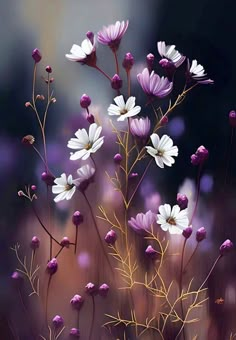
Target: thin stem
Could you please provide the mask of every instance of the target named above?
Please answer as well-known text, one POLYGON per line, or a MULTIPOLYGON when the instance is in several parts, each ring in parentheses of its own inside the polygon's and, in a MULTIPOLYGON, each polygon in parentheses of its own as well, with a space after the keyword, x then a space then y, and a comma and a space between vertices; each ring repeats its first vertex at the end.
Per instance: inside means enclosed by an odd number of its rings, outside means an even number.
POLYGON ((76 226, 75 239, 74 253, 75 255, 76 253, 77 247, 78 233, 78 226, 76 226))
POLYGON ((46 318, 46 322, 47 324, 48 316, 48 305, 49 291, 52 278, 52 273, 51 275, 50 273, 47 287, 46 298, 46 308, 45 312, 46 318))
POLYGON ((212 266, 212 267, 209 272, 205 279, 201 285, 198 290, 201 290, 202 288, 208 280, 215 267, 220 259, 221 259, 222 255, 223 254, 220 254, 215 261, 212 266))
POLYGON ((116 74, 119 75, 119 67, 117 55, 116 51, 117 50, 113 51, 114 59, 115 57, 116 70, 116 74))
POLYGON ((96 69, 101 73, 111 82, 112 80, 103 70, 96 65, 96 66, 93 67, 96 69))
POLYGON ((127 78, 128 90, 128 97, 130 97, 131 93, 131 83, 130 74, 130 70, 126 71, 127 78))
POLYGON ((233 126, 231 130, 230 145, 227 158, 226 166, 226 170, 224 184, 223 188, 225 189, 227 182, 229 170, 231 157, 232 149, 233 141, 234 133, 234 129, 233 126))
POLYGON ((200 177, 201 173, 202 165, 199 165, 198 173, 197 178, 197 195, 194 208, 192 216, 190 220, 189 225, 193 224, 192 223, 197 210, 198 200, 199 202, 200 186, 200 177))
POLYGON ((92 318, 90 330, 89 335, 89 340, 91 340, 92 336, 93 329, 94 325, 95 313, 95 300, 93 294, 92 296, 92 318))
POLYGON ((32 271, 33 265, 35 254, 35 249, 33 249, 31 254, 30 269, 30 273, 29 271, 30 277, 32 275, 32 271))
POLYGON ((56 259, 62 251, 64 247, 65 246, 61 246, 60 250, 58 252, 55 256, 56 259))
POLYGON ((185 272, 187 267, 191 261, 196 252, 198 248, 199 242, 197 242, 197 244, 193 252, 192 253, 192 254, 187 262, 184 267, 183 272, 184 274, 185 272))
MULTIPOLYGON (((180 296, 182 296, 182 286, 183 274, 183 270, 184 254, 185 248, 187 240, 187 238, 185 238, 184 241, 182 249, 181 260, 180 271, 179 284, 180 296)), ((184 317, 184 312, 183 303, 183 299, 181 298, 180 302, 181 308, 181 313, 183 319, 184 317)), ((183 328, 183 340, 185 340, 185 332, 183 328)))

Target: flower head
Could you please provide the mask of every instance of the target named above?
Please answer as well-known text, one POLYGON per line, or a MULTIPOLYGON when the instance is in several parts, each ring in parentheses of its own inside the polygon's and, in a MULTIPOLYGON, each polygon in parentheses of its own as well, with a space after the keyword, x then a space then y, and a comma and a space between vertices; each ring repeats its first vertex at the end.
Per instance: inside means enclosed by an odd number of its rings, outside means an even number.
POLYGON ((139 82, 144 92, 149 96, 153 96, 157 97, 162 98, 166 96, 171 92, 173 87, 173 83, 168 80, 168 78, 162 77, 160 78, 158 74, 155 74, 153 70, 150 75, 148 68, 145 68, 142 72, 137 75, 138 82, 139 82))
POLYGON ((34 59, 35 63, 41 62, 40 61, 42 58, 42 56, 38 48, 35 48, 32 52, 32 58, 34 59))
POLYGON ((194 165, 200 165, 204 163, 208 158, 209 154, 208 150, 207 150, 203 145, 199 147, 195 153, 191 157, 191 163, 194 165))
POLYGON ((236 127, 236 112, 233 110, 232 109, 229 113, 229 121, 230 125, 234 128, 236 127))
POLYGON ((150 259, 155 260, 159 257, 157 256, 159 256, 157 251, 150 245, 146 248, 145 253, 150 259))
POLYGON ((90 282, 85 286, 85 290, 87 294, 93 296, 91 295, 96 295, 98 292, 96 285, 90 282))
POLYGON ((188 227, 184 229, 182 233, 183 236, 187 239, 191 236, 193 229, 192 231, 192 227, 188 227))
POLYGON ((187 214, 187 209, 181 210, 180 212, 180 208, 178 205, 174 205, 172 209, 170 205, 168 204, 164 204, 159 207, 159 214, 157 214, 157 223, 160 224, 161 229, 165 231, 169 230, 170 234, 182 234, 183 230, 188 227, 189 222, 187 214))
POLYGON ((117 239, 117 235, 115 231, 114 230, 110 230, 106 235, 105 238, 105 242, 108 244, 114 245, 117 239))
POLYGON ((136 232, 139 233, 143 233, 146 231, 150 230, 151 225, 155 222, 156 216, 150 209, 149 211, 144 214, 142 213, 137 214, 135 218, 131 217, 131 218, 128 222, 129 226, 136 232))
POLYGON ((123 21, 122 22, 118 21, 114 24, 108 26, 104 26, 103 29, 98 32, 97 36, 98 42, 104 45, 108 45, 115 52, 118 48, 122 38, 124 35, 128 27, 129 21, 125 21, 127 22, 123 21))
POLYGON ((134 64, 134 58, 133 56, 129 51, 125 56, 122 63, 122 66, 125 68, 126 72, 129 72, 133 66, 134 64))
POLYGON ((168 62, 164 65, 169 67, 173 65, 176 68, 178 68, 184 61, 186 57, 181 54, 175 49, 175 45, 166 45, 164 41, 159 41, 157 44, 157 48, 159 53, 161 57, 165 59, 168 62))
POLYGON ((196 233, 196 241, 199 242, 203 241, 206 237, 207 233, 205 228, 203 227, 202 227, 198 229, 196 233))
POLYGON ((47 270, 50 275, 52 275, 56 273, 58 268, 58 263, 56 258, 54 258, 48 262, 47 265, 47 270))
POLYGON ((103 297, 106 297, 109 291, 110 287, 105 283, 101 285, 100 286, 98 290, 98 294, 103 297))
POLYGON ((171 138, 169 136, 165 135, 161 136, 161 140, 157 134, 153 133, 151 136, 151 140, 154 147, 148 146, 146 147, 147 151, 151 156, 155 158, 156 163, 160 168, 164 168, 164 164, 168 166, 172 166, 173 163, 174 165, 175 159, 171 156, 178 156, 178 150, 177 146, 173 146, 173 142, 171 138))
POLYGON ((73 45, 70 51, 71 54, 67 54, 65 55, 68 60, 73 61, 80 62, 89 66, 95 66, 96 64, 96 52, 95 43, 92 43, 90 39, 88 38, 87 38, 83 40, 81 46, 74 44, 73 45))
POLYGON ((108 109, 108 114, 118 116, 117 121, 123 121, 127 118, 137 115, 141 110, 141 107, 139 106, 135 106, 135 102, 136 98, 132 96, 128 98, 128 99, 125 104, 123 95, 121 95, 114 98, 114 103, 115 101, 116 105, 112 104, 111 103, 108 109))
POLYGON ((150 120, 147 116, 146 118, 141 117, 139 118, 131 119, 130 122, 130 131, 133 136, 141 139, 146 140, 149 135, 151 125, 150 120))
POLYGON ((68 237, 63 237, 60 243, 61 246, 64 247, 69 248, 70 242, 68 237))
POLYGON ((82 108, 86 108, 86 109, 90 106, 91 102, 91 98, 86 94, 83 94, 80 99, 80 104, 82 108))
POLYGON ((200 84, 213 84, 214 82, 213 80, 209 79, 207 79, 207 73, 205 73, 205 71, 202 65, 197 63, 197 60, 193 60, 191 66, 189 60, 187 62, 187 80, 193 80, 200 84))
POLYGON ((74 309, 80 310, 83 305, 84 301, 83 297, 77 294, 70 300, 70 303, 74 309))
POLYGON ((76 227, 83 223, 84 218, 83 217, 83 216, 79 211, 75 211, 72 217, 72 221, 73 223, 76 227))
POLYGON ((80 150, 73 153, 71 153, 70 159, 72 160, 76 160, 80 159, 85 160, 90 157, 91 154, 96 152, 103 145, 104 141, 104 136, 100 138, 101 130, 102 132, 102 127, 97 125, 98 124, 94 123, 89 126, 89 133, 84 129, 78 129, 76 133, 75 134, 76 138, 71 138, 68 142, 67 147, 76 150, 80 150))
POLYGON ((188 199, 186 195, 184 194, 178 193, 177 196, 177 203, 182 211, 182 209, 186 209, 188 206, 188 199))
POLYGON ((61 316, 57 315, 53 318, 52 322, 55 328, 58 328, 63 326, 64 322, 63 318, 61 316))
POLYGON ((71 328, 70 333, 70 337, 75 338, 80 338, 80 333, 79 329, 75 328, 71 328))
POLYGON ((225 241, 224 241, 222 245, 221 244, 219 251, 220 249, 220 253, 222 256, 226 254, 233 249, 233 243, 228 239, 225 241))
POLYGON ((71 199, 76 189, 75 184, 74 186, 72 175, 69 175, 68 178, 67 178, 65 173, 63 173, 60 178, 56 178, 54 181, 55 185, 52 186, 52 190, 53 194, 58 194, 54 199, 55 202, 58 202, 65 199, 67 200, 71 199))
POLYGON ((32 249, 34 250, 38 248, 39 248, 40 242, 39 238, 36 236, 34 236, 31 241, 31 245, 30 243, 32 249))
POLYGON ((86 190, 90 183, 92 183, 94 179, 95 169, 88 164, 86 164, 78 169, 77 172, 78 176, 74 181, 75 185, 77 186, 79 190, 83 192, 86 190))

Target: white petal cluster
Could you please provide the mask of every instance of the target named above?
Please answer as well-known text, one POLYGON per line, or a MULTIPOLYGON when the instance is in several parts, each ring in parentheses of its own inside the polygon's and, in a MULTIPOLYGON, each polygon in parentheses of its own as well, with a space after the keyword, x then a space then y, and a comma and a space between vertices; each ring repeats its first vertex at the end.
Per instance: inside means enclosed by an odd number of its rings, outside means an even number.
POLYGON ((77 170, 78 177, 74 180, 75 185, 78 187, 84 182, 90 180, 93 176, 95 173, 95 169, 88 164, 85 165, 81 167, 77 170))
POLYGON ((164 168, 164 164, 168 166, 172 166, 173 163, 174 165, 175 159, 171 156, 178 156, 178 150, 177 146, 173 146, 173 141, 169 136, 165 135, 164 135, 160 138, 157 134, 153 133, 150 137, 153 145, 153 147, 149 146, 146 146, 147 151, 151 156, 155 158, 156 163, 160 168, 164 168))
POLYGON ((75 192, 76 188, 73 181, 72 175, 69 175, 67 179, 67 177, 65 173, 64 172, 61 176, 61 177, 55 179, 53 183, 57 184, 52 186, 52 190, 53 194, 57 194, 57 195, 54 199, 55 202, 58 202, 65 199, 67 200, 71 199, 75 192))
POLYGON ((132 117, 136 115, 141 111, 141 107, 139 106, 135 106, 135 102, 136 98, 132 96, 128 98, 128 99, 125 104, 123 95, 121 95, 114 98, 114 101, 116 104, 117 105, 111 104, 108 109, 108 114, 112 116, 113 115, 118 116, 117 121, 123 121, 127 118, 132 117))
POLYGON ((95 45, 91 43, 91 41, 87 38, 82 42, 81 46, 74 44, 73 45, 70 51, 71 54, 65 54, 66 58, 72 61, 77 61, 77 62, 85 60, 91 53, 95 51, 95 45))
POLYGON ((159 214, 157 214, 157 222, 160 226, 162 230, 171 232, 169 233, 172 234, 182 234, 183 230, 188 227, 189 223, 188 217, 187 214, 187 209, 182 210, 181 211, 179 206, 178 205, 174 205, 172 209, 170 205, 168 204, 164 204, 159 207, 159 214))
POLYGON ((178 67, 182 64, 185 59, 185 58, 179 51, 174 48, 177 46, 173 45, 166 45, 164 41, 161 41, 157 43, 157 45, 158 51, 161 57, 168 59, 170 61, 175 64, 176 67, 178 67))

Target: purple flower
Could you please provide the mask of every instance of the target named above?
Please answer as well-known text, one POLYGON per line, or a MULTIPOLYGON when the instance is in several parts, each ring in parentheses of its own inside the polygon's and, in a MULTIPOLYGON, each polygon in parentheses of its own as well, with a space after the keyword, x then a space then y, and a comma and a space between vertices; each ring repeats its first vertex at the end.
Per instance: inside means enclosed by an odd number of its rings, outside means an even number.
POLYGON ((79 211, 75 211, 72 217, 72 221, 73 223, 76 227, 83 223, 84 218, 83 217, 83 216, 79 211))
POLYGON ((175 49, 175 45, 166 45, 164 41, 161 41, 157 43, 157 48, 160 55, 163 59, 160 61, 160 65, 164 67, 165 68, 172 68, 170 67, 178 68, 184 61, 186 57, 181 54, 175 49))
POLYGON ((205 229, 206 228, 202 227, 198 229, 196 233, 196 238, 197 242, 200 242, 206 238, 206 234, 207 234, 205 229))
POLYGON ((229 121, 230 125, 234 128, 236 127, 236 112, 233 110, 231 110, 229 114, 229 121))
POLYGON ((192 227, 188 227, 184 229, 182 233, 183 236, 187 239, 191 236, 192 232, 192 227))
POLYGON ((117 90, 121 89, 122 85, 122 79, 118 76, 120 75, 115 74, 112 78, 111 83, 111 87, 116 90, 117 90))
POLYGON ((23 281, 23 277, 22 274, 16 271, 12 273, 11 277, 14 287, 19 289, 21 285, 22 285, 24 280, 23 281))
POLYGON ((53 319, 52 321, 53 325, 55 328, 59 328, 63 326, 64 325, 64 321, 62 317, 58 315, 56 315, 53 319))
POLYGON ((144 214, 145 213, 141 213, 137 214, 135 218, 131 217, 132 218, 128 221, 128 225, 136 232, 140 234, 142 234, 146 231, 150 230, 151 226, 155 221, 156 220, 156 216, 150 209, 149 211, 144 214))
POLYGON ((40 242, 40 241, 37 236, 34 236, 31 241, 31 248, 34 250, 38 248, 39 248, 40 242))
POLYGON ((122 63, 122 66, 125 68, 126 72, 130 71, 132 67, 134 64, 134 59, 133 55, 129 52, 127 53, 126 54, 122 63))
POLYGON ((155 74, 152 70, 151 75, 146 67, 142 72, 137 75, 138 82, 139 82, 144 92, 149 96, 153 96, 157 97, 162 98, 166 96, 171 92, 173 87, 173 83, 168 80, 168 78, 162 77, 160 79, 159 75, 155 74))
POLYGON ((188 199, 186 195, 184 194, 178 193, 177 196, 177 203, 179 206, 181 210, 186 209, 188 206, 188 199))
POLYGON ((54 258, 48 262, 47 265, 47 272, 51 275, 55 274, 57 271, 58 267, 58 263, 56 258, 54 258))
POLYGON ((191 81, 191 80, 195 81, 200 84, 213 84, 214 82, 213 80, 209 79, 207 79, 207 75, 202 65, 201 64, 197 64, 197 60, 193 60, 191 66, 190 65, 189 58, 187 61, 187 81, 191 81))
POLYGON ((191 163, 194 165, 200 165, 204 163, 208 158, 209 154, 208 150, 207 150, 203 145, 199 147, 195 153, 191 157, 191 163))
POLYGON ((80 99, 80 104, 82 108, 87 108, 89 107, 91 103, 91 99, 88 95, 84 94, 83 94, 80 99))
POLYGON ((69 237, 63 237, 63 238, 60 243, 62 247, 64 247, 69 248, 70 242, 68 238, 69 237))
POLYGON ((101 285, 98 290, 99 295, 103 297, 106 297, 109 291, 110 287, 105 283, 101 285))
POLYGON ((114 230, 110 230, 106 235, 105 238, 105 242, 109 244, 114 245, 117 239, 117 235, 115 231, 114 230))
POLYGON ((233 243, 228 239, 225 241, 224 241, 222 245, 221 245, 219 250, 221 255, 222 255, 222 256, 226 254, 233 249, 233 243))
POLYGON ((135 137, 145 140, 146 140, 149 135, 150 129, 150 121, 148 117, 145 118, 141 117, 140 118, 130 119, 130 128, 131 134, 135 137))
POLYGON ((104 26, 103 29, 98 32, 97 37, 98 41, 102 44, 107 45, 115 52, 119 47, 120 42, 126 31, 128 27, 129 23, 128 19, 125 23, 123 20, 122 22, 118 21, 114 24, 108 26, 104 26))
POLYGON ((97 294, 98 292, 97 287, 94 285, 96 284, 94 284, 90 282, 91 283, 89 283, 85 286, 85 290, 87 294, 92 296, 97 294))
POLYGON ((35 48, 32 52, 32 58, 34 59, 35 63, 41 62, 40 61, 42 58, 42 56, 38 48, 35 48))
POLYGON ((70 302, 71 304, 74 309, 79 310, 80 310, 83 305, 84 301, 83 297, 77 294, 70 300, 70 302))
POLYGON ((146 248, 145 253, 150 259, 155 260, 158 258, 158 252, 150 245, 146 248))
POLYGON ((75 328, 71 328, 70 332, 70 336, 72 337, 79 338, 80 337, 80 333, 79 329, 75 328))

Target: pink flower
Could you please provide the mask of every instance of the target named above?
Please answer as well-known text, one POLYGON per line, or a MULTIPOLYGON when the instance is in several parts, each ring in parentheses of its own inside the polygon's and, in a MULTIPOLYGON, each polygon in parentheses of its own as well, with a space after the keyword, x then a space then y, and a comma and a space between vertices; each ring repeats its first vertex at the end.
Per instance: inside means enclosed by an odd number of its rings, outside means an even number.
POLYGON ((123 21, 122 22, 118 21, 114 24, 108 26, 104 26, 103 29, 98 32, 97 36, 97 40, 102 44, 107 45, 114 51, 118 49, 120 42, 128 27, 129 21, 125 21, 127 22, 123 21))

